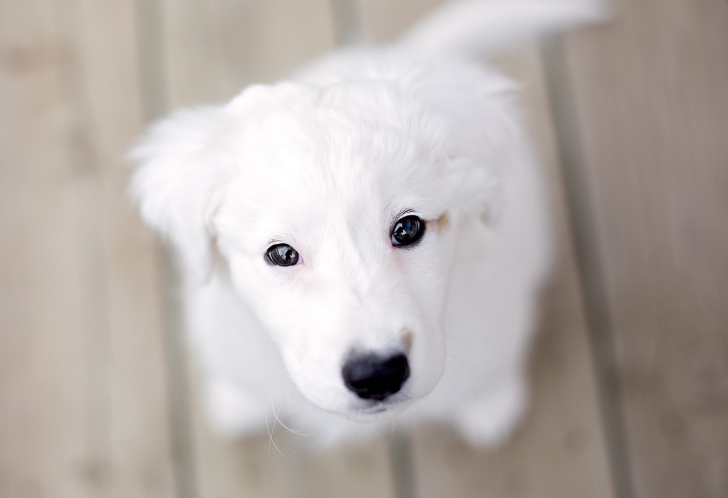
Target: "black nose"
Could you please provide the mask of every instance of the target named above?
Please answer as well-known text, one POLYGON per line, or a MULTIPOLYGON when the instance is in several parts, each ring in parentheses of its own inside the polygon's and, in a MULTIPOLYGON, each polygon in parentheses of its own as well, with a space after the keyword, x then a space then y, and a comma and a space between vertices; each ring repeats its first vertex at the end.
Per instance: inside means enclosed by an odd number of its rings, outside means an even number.
POLYGON ((408 378, 410 374, 407 358, 403 353, 384 358, 374 354, 356 355, 345 363, 342 372, 346 387, 362 399, 371 399, 380 401, 393 394, 398 392, 403 384, 408 378))

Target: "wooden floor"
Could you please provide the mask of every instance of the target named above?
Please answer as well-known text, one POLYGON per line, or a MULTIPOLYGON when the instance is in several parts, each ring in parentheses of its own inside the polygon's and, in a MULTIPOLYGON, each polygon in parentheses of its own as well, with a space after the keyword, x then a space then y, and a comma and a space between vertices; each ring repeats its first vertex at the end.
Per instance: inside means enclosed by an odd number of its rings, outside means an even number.
POLYGON ((231 497, 380 498, 726 498, 728 492, 728 8, 725 0, 616 0, 613 22, 517 49, 493 63, 525 83, 522 97, 551 185, 560 243, 558 266, 543 299, 541 332, 533 360, 534 403, 525 425, 508 445, 494 452, 473 452, 443 427, 425 427, 410 435, 384 436, 366 445, 317 454, 302 450, 284 433, 275 438, 283 454, 271 446, 268 436, 244 443, 219 440, 208 430, 202 413, 194 358, 187 354, 178 320, 173 271, 154 237, 143 229, 125 194, 129 168, 122 158, 145 124, 175 107, 226 100, 248 83, 274 81, 319 54, 360 35, 379 41, 391 40, 438 0, 0 0, 0 498, 226 498, 231 497))

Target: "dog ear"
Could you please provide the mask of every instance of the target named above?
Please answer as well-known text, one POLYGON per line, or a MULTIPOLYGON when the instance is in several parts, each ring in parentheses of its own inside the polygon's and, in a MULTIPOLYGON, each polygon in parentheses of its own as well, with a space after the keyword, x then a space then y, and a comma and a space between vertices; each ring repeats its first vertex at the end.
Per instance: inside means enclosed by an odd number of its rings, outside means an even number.
POLYGON ((187 275, 192 277, 193 282, 202 283, 208 278, 213 268, 214 230, 212 219, 221 200, 224 186, 240 167, 236 162, 234 149, 246 127, 278 105, 283 97, 294 96, 301 91, 298 85, 279 84, 274 86, 254 85, 248 87, 226 105, 197 108, 179 111, 151 127, 147 133, 129 155, 130 160, 138 165, 130 185, 130 193, 139 207, 142 217, 146 223, 166 237, 174 246, 187 275))
POLYGON ((453 133, 450 142, 453 148, 452 165, 457 170, 460 183, 457 190, 464 206, 483 223, 487 225, 497 224, 503 208, 503 191, 505 180, 518 165, 521 143, 521 125, 517 110, 511 101, 516 87, 503 77, 480 70, 473 71, 472 80, 451 94, 451 99, 448 103, 453 133))
POLYGON ((429 69, 421 74, 411 71, 413 80, 409 83, 415 94, 439 119, 447 131, 447 163, 455 199, 472 217, 490 225, 497 221, 502 205, 502 188, 504 176, 508 175, 512 165, 517 159, 512 154, 519 149, 520 120, 512 98, 518 89, 517 85, 508 79, 477 64, 453 58, 428 58, 421 61, 422 66, 430 65, 429 69))
POLYGON ((222 107, 203 107, 179 111, 151 127, 128 157, 138 165, 130 185, 130 193, 139 208, 144 221, 171 241, 186 271, 196 283, 203 282, 210 274, 212 263, 211 252, 214 235, 209 221, 215 210, 220 188, 228 174, 221 154, 212 153, 214 143, 230 124, 230 118, 222 107))

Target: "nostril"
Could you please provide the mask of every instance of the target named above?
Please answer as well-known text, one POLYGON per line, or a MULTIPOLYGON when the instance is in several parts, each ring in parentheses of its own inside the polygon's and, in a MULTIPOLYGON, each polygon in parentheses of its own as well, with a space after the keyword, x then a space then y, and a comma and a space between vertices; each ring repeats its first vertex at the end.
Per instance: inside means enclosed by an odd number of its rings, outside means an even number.
POLYGON ((403 354, 383 358, 375 354, 356 355, 345 363, 342 373, 345 384, 349 390, 353 392, 362 399, 371 399, 380 401, 400 390, 403 384, 408 378, 410 374, 407 357, 403 354))

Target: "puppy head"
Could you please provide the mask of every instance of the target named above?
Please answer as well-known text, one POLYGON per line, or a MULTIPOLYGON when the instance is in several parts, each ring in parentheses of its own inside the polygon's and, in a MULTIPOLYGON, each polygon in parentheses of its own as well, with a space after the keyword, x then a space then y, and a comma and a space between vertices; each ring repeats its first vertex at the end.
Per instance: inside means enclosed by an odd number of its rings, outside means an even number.
POLYGON ((420 399, 435 387, 444 369, 445 345, 443 318, 447 300, 448 279, 459 225, 487 210, 496 186, 494 169, 483 163, 484 157, 495 166, 499 139, 492 127, 509 128, 500 105, 501 98, 488 94, 478 98, 492 107, 488 123, 472 119, 462 123, 456 114, 474 103, 460 103, 455 91, 447 113, 432 103, 424 88, 414 91, 392 81, 360 81, 320 86, 287 83, 270 87, 252 86, 226 106, 188 111, 175 115, 155 127, 132 156, 141 164, 132 184, 146 222, 167 234, 180 254, 186 272, 202 283, 211 270, 212 247, 226 260, 226 270, 237 292, 250 304, 278 344, 292 380, 308 399, 325 410, 364 419, 420 399), (470 126, 489 126, 476 146, 462 137, 473 134, 470 126))

